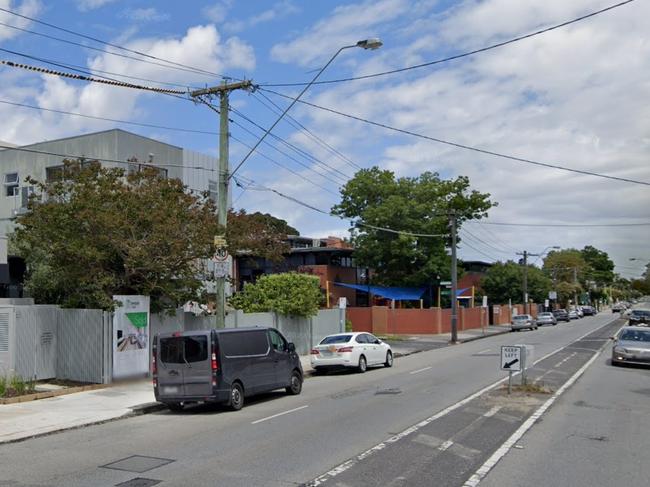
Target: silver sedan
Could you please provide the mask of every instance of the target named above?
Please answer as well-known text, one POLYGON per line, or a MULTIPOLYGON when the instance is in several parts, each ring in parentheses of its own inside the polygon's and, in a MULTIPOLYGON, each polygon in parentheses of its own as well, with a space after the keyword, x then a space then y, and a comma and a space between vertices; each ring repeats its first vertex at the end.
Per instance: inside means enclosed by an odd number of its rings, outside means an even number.
POLYGON ((650 329, 646 327, 632 326, 628 326, 621 330, 617 337, 612 337, 614 344, 612 350, 612 365, 617 365, 625 363, 646 365, 650 365, 650 329))

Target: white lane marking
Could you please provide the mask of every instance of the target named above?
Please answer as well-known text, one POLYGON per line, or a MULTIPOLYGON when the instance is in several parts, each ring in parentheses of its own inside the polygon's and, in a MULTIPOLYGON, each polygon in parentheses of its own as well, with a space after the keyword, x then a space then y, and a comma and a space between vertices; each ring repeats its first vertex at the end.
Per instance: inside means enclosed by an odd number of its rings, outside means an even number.
POLYGON ((304 405, 300 407, 299 407, 286 411, 269 416, 252 422, 250 423, 253 425, 272 419, 278 417, 307 408, 310 405, 304 405))
MULTIPOLYGON (((316 487, 346 471, 353 467, 360 462, 377 452, 382 450, 391 444, 396 442, 436 420, 448 414, 470 402, 485 393, 497 387, 509 378, 505 377, 497 381, 470 395, 458 402, 440 411, 434 415, 414 425, 367 450, 364 452, 337 466, 313 480, 305 484, 305 487, 316 487)), ((594 329, 593 329, 572 342, 557 349, 541 357, 532 364, 535 365, 549 357, 570 346, 570 344, 581 339, 585 336, 612 323, 617 317, 594 329)), ((513 376, 520 374, 520 372, 516 372, 513 376)))
POLYGON ((558 368, 572 358, 577 355, 577 352, 574 352, 559 362, 555 365, 554 364, 554 368, 558 368))
POLYGON ((487 349, 477 352, 477 355, 480 355, 491 350, 492 349, 487 349))
POLYGON ((465 483, 463 487, 476 487, 481 481, 490 471, 508 452, 537 421, 563 393, 577 381, 577 380, 600 355, 609 343, 605 342, 583 366, 572 376, 541 406, 523 423, 465 483))
POLYGON ((494 406, 488 411, 484 414, 482 415, 485 417, 491 417, 495 415, 502 407, 503 406, 494 406))
POLYGON ((443 451, 444 451, 451 447, 454 443, 453 441, 449 440, 447 440, 438 447, 438 450, 443 451))
POLYGON ((409 372, 409 374, 416 374, 427 370, 432 369, 432 366, 429 366, 427 367, 413 371, 409 372))

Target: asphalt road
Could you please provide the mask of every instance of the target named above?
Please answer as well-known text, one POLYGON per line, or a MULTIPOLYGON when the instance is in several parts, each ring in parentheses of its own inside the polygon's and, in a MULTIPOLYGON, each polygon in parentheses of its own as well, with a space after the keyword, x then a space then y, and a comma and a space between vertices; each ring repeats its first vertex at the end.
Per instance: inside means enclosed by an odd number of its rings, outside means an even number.
POLYGON ((543 419, 543 424, 533 428, 497 465, 481 483, 480 487, 526 486, 551 485, 582 487, 607 487, 611 486, 646 487, 650 482, 650 367, 612 367, 608 361, 612 351, 609 345, 585 374, 556 404, 543 419))
MULTIPOLYGON (((335 374, 307 379, 302 395, 293 397, 278 392, 250 401, 241 412, 229 412, 217 407, 197 407, 182 413, 162 412, 0 446, 0 485, 113 486, 138 478, 157 480, 164 486, 192 486, 215 485, 240 486, 287 486, 307 483, 364 452, 444 410, 502 378, 498 354, 501 345, 527 343, 535 346, 537 358, 556 351, 609 322, 617 316, 604 314, 530 332, 512 333, 404 357, 396 361, 392 369, 378 368, 363 374, 335 374), (128 458, 123 464, 113 463, 128 458)), ((492 446, 476 445, 467 450, 449 448, 449 452, 479 460, 492 446)), ((376 480, 388 486, 387 478, 396 479, 399 473, 395 468, 383 472, 376 480)), ((494 430, 499 437, 506 436, 514 425, 506 420, 494 430)), ((463 422, 455 417, 445 428, 461 428, 463 422)), ((563 366, 572 367, 578 355, 566 359, 563 366)), ((356 462, 347 474, 363 468, 363 462, 356 462)), ((429 450, 435 440, 420 436, 420 442, 429 442, 429 450)), ((458 466, 452 462, 445 466, 450 473, 458 466)), ((519 421, 526 415, 522 412, 514 421, 519 421)), ((439 431, 434 438, 445 436, 439 431)))

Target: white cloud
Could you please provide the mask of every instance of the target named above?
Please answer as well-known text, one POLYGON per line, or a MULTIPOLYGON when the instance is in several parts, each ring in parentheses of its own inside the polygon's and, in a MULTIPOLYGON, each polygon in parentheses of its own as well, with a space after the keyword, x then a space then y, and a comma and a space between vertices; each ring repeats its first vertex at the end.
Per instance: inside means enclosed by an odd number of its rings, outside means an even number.
POLYGON ((231 21, 224 25, 224 28, 229 32, 239 32, 246 29, 258 26, 260 24, 269 22, 284 18, 293 14, 300 12, 300 8, 295 5, 291 0, 283 0, 273 5, 270 8, 245 20, 237 20, 231 21))
POLYGON ((310 29, 302 35, 291 41, 274 45, 271 50, 272 59, 286 63, 296 63, 307 66, 327 55, 331 55, 342 46, 356 43, 360 39, 376 36, 375 30, 379 25, 395 19, 410 9, 409 0, 367 0, 363 3, 337 7, 329 17, 317 23, 310 29))
POLYGON ((97 9, 102 7, 108 4, 117 1, 115 0, 76 0, 78 10, 83 12, 97 9))
POLYGON ((206 18, 212 22, 219 24, 223 22, 226 18, 231 7, 233 3, 233 0, 220 0, 209 6, 204 7, 202 10, 202 15, 206 18))
MULTIPOLYGON (((649 150, 650 106, 641 101, 650 98, 650 34, 645 25, 650 12, 648 4, 634 3, 592 19, 465 60, 388 77, 321 88, 315 103, 431 136, 535 160, 650 182, 649 150)), ((558 222, 596 223, 650 220, 650 198, 645 187, 519 163, 388 132, 330 114, 302 107, 297 112, 311 129, 366 166, 378 163, 402 176, 414 176, 426 170, 437 171, 444 177, 468 175, 474 188, 491 194, 501 204, 490 212, 492 221, 549 223, 558 222)), ((426 60, 440 57, 435 51, 457 53, 598 9, 589 2, 487 0, 480 2, 466 2, 445 12, 433 11, 414 30, 399 33, 405 36, 393 49, 409 56, 381 56, 357 67, 353 74, 372 72, 371 63, 400 68, 426 51, 426 60), (413 45, 425 35, 430 37, 427 42, 413 45)), ((520 250, 540 251, 547 245, 583 247, 590 244, 605 250, 618 262, 624 262, 627 256, 647 253, 650 227, 566 228, 491 227, 509 245, 520 250)), ((319 52, 331 53, 333 46, 322 46, 333 32, 338 46, 345 25, 372 26, 388 21, 387 30, 400 12, 392 12, 384 1, 382 13, 354 21, 354 15, 343 16, 341 11, 352 12, 355 7, 344 7, 294 40, 274 47, 276 60, 311 64, 319 52)), ((307 218, 294 223, 311 234, 318 225, 333 224, 307 218)), ((472 244, 497 258, 514 258, 478 243, 472 244)), ((482 259, 486 257, 464 245, 461 257, 482 259)))
MULTIPOLYGON (((14 5, 13 0, 0 0, 0 7, 7 9, 28 17, 36 17, 42 9, 42 3, 38 0, 25 0, 14 5)), ((19 28, 27 28, 32 22, 24 18, 15 16, 5 12, 0 12, 0 22, 19 28)), ((10 27, 0 26, 0 40, 4 40, 14 38, 21 32, 10 27)))
POLYGON ((121 16, 130 20, 134 22, 157 22, 169 20, 170 16, 169 14, 159 12, 155 7, 151 7, 147 8, 127 9, 122 12, 121 16))
MULTIPOLYGON (((0 98, 33 104, 35 99, 39 107, 75 112, 95 116, 119 119, 139 118, 139 100, 152 95, 142 91, 108 86, 95 83, 81 83, 47 75, 36 75, 13 70, 6 75, 3 71, 0 86, 0 98)), ((191 27, 182 38, 158 38, 134 39, 124 45, 128 48, 179 63, 200 67, 208 71, 227 72, 233 69, 254 69, 255 60, 252 48, 237 38, 222 39, 213 25, 191 27)), ((0 126, 0 139, 23 144, 101 129, 114 124, 73 117, 66 117, 46 112, 40 112, 36 115, 25 110, 8 110, 6 106, 0 106, 0 115, 5 123, 0 126)), ((97 69, 167 82, 178 81, 179 71, 106 54, 101 54, 88 60, 89 70, 97 69)), ((210 78, 196 74, 182 72, 182 79, 189 84, 203 82, 210 78)))

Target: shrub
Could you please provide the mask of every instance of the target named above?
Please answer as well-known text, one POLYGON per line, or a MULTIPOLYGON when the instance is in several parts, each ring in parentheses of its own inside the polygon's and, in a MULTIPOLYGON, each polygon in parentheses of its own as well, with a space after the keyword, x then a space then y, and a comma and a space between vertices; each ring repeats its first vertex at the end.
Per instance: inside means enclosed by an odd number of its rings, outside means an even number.
POLYGON ((309 317, 317 314, 322 299, 319 278, 305 274, 292 272, 288 273, 274 274, 261 276, 255 284, 246 284, 242 291, 232 296, 229 301, 230 305, 247 313, 256 312, 267 312, 272 311, 284 315, 303 317, 309 317))

